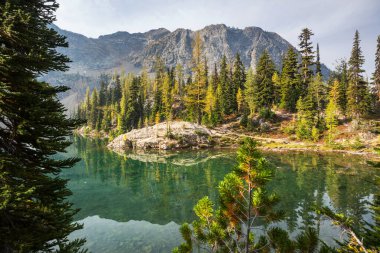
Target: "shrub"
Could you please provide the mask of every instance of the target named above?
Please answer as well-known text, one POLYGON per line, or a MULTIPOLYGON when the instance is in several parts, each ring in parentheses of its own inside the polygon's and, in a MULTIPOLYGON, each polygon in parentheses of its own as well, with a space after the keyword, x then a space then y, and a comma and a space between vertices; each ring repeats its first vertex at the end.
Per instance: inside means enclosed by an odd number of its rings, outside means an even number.
POLYGON ((317 127, 313 127, 311 133, 311 137, 314 142, 317 142, 318 141, 320 137, 320 133, 318 128, 317 127))
POLYGON ((269 120, 274 118, 275 117, 275 113, 270 110, 271 109, 266 108, 262 108, 259 112, 259 118, 266 120, 269 120))

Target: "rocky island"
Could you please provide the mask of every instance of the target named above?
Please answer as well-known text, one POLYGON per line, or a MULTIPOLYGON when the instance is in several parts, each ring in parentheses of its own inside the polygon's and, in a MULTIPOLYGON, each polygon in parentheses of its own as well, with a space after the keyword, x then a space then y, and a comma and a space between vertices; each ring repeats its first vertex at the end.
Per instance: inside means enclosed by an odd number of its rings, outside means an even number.
POLYGON ((178 121, 176 122, 165 122, 139 129, 134 129, 129 132, 120 135, 108 144, 108 148, 115 151, 123 151, 127 149, 140 149, 147 150, 151 149, 168 150, 191 148, 208 148, 214 146, 213 137, 212 139, 213 134, 211 130, 203 126, 193 123, 182 121, 178 121))

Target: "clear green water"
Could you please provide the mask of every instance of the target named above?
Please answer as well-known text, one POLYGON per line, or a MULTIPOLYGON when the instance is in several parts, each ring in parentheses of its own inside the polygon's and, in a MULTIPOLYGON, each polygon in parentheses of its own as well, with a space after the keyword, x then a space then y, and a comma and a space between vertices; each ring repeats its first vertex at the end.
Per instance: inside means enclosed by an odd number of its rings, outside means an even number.
MULTIPOLYGON (((67 156, 78 156, 83 159, 72 169, 63 172, 63 177, 70 179, 68 186, 74 192, 70 200, 80 210, 76 217, 77 221, 84 224, 84 229, 74 232, 71 237, 87 237, 86 247, 92 252, 169 252, 182 241, 178 231, 179 224, 192 221, 194 217, 192 209, 197 200, 206 195, 216 200, 217 196, 216 185, 234 166, 235 151, 188 151, 175 153, 145 154, 132 153, 121 156, 107 150, 102 142, 75 137, 73 145, 68 148, 67 156)), ((281 198, 280 208, 286 211, 286 220, 278 225, 287 229, 294 235, 307 226, 316 226, 319 230, 321 238, 332 244, 334 238, 339 239, 340 231, 331 226, 329 221, 318 218, 311 210, 313 204, 330 206, 341 212, 352 215, 358 219, 364 219, 371 222, 367 202, 372 200, 374 191, 373 181, 374 175, 380 175, 380 171, 366 165, 366 161, 361 157, 341 154, 323 155, 312 153, 274 153, 266 152, 265 156, 277 166, 276 176, 269 186, 270 190, 276 192, 281 198)))

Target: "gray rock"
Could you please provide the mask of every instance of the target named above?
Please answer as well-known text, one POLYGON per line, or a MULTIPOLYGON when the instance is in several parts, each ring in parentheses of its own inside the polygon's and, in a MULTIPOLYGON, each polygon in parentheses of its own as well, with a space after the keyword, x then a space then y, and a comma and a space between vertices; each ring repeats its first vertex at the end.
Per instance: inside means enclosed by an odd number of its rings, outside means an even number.
POLYGON ((120 135, 107 145, 109 149, 119 152, 122 152, 128 149, 141 149, 145 150, 149 149, 168 150, 188 148, 201 148, 210 147, 211 143, 208 137, 212 134, 209 129, 200 125, 193 123, 181 121, 167 123, 163 122, 156 125, 139 129, 135 129, 127 133, 120 135))

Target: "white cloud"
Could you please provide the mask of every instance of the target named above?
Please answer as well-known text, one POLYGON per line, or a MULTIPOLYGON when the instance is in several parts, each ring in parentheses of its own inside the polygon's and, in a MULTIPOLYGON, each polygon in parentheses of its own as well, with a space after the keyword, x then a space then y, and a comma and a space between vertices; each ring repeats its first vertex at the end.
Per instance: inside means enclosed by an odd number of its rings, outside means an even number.
POLYGON ((164 27, 170 30, 178 28, 200 29, 207 25, 218 23, 223 23, 229 26, 243 28, 247 26, 258 26, 266 30, 276 32, 293 44, 297 44, 298 34, 303 27, 309 27, 315 32, 314 41, 320 43, 322 60, 331 68, 336 59, 349 56, 353 35, 356 28, 361 32, 362 46, 366 59, 365 67, 370 73, 374 68, 374 57, 376 38, 380 33, 380 0, 374 0, 269 0, 151 0, 58 0, 61 6, 57 13, 57 25, 64 29, 80 33, 90 37, 96 37, 118 31, 141 32, 160 27, 164 27))

